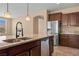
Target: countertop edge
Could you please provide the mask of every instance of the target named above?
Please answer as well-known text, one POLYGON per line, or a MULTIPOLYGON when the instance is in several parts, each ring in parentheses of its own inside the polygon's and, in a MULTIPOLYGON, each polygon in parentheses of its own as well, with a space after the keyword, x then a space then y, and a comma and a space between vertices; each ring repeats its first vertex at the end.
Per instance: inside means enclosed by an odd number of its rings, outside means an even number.
POLYGON ((33 38, 28 40, 24 40, 20 42, 12 43, 4 43, 4 45, 2 46, 0 46, 0 50, 4 50, 14 46, 20 45, 26 43, 32 42, 33 41, 42 40, 43 38, 47 38, 51 36, 54 36, 52 35, 48 36, 42 37, 35 39, 33 38))

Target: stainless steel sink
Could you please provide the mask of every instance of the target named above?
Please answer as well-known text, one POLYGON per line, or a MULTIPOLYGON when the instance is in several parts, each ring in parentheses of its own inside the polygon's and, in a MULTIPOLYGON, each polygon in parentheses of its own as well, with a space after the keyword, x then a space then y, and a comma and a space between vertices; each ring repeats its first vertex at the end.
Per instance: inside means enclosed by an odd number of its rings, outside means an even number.
POLYGON ((2 41, 5 41, 3 42, 11 43, 20 42, 22 40, 18 39, 7 39, 2 41))
POLYGON ((23 40, 28 40, 33 38, 25 37, 21 37, 23 38, 17 38, 23 40))
POLYGON ((28 40, 33 38, 23 37, 22 38, 12 39, 7 39, 2 41, 9 43, 21 42, 23 40, 28 40))

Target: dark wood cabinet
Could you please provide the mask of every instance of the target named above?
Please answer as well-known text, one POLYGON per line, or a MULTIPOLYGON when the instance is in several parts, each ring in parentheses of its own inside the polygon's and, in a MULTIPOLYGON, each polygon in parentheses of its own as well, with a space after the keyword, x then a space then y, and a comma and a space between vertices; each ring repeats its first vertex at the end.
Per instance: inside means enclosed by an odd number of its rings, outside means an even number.
POLYGON ((5 50, 0 50, 0 56, 7 56, 7 51, 5 50))
POLYGON ((33 47, 30 51, 30 56, 41 56, 41 46, 35 46, 37 47, 33 47))
POLYGON ((53 21, 54 19, 54 15, 50 14, 48 14, 48 21, 53 21))
POLYGON ((62 13, 59 13, 55 14, 55 19, 60 21, 62 18, 62 13))
POLYGON ((68 26, 69 25, 68 20, 68 14, 64 14, 62 15, 61 24, 64 26, 68 26))
POLYGON ((11 56, 19 55, 21 53, 26 52, 26 48, 25 44, 23 44, 21 45, 16 46, 9 48, 8 49, 8 54, 11 56))
POLYGON ((63 46, 69 46, 69 36, 67 35, 62 35, 64 34, 60 35, 60 45, 63 46))
POLYGON ((18 46, 14 46, 14 47, 8 48, 8 54, 9 54, 9 56, 31 56, 31 55, 34 55, 36 51, 36 55, 38 55, 40 51, 40 47, 38 48, 38 47, 36 48, 36 46, 40 46, 40 41, 33 41, 33 42, 25 43, 26 44, 18 45, 18 46), (32 51, 32 54, 30 54, 30 51, 32 51), (36 48, 36 49, 35 49, 36 48), (38 54, 37 53, 38 53, 38 54))
POLYGON ((74 13, 69 13, 65 14, 59 13, 49 14, 48 17, 48 21, 57 21, 55 20, 61 21, 62 26, 79 26, 79 12, 72 12, 74 13))
POLYGON ((69 43, 70 41, 69 46, 75 48, 79 48, 78 44, 79 46, 79 35, 76 35, 72 34, 70 35, 69 36, 69 43))
POLYGON ((76 26, 79 26, 79 12, 77 12, 76 15, 76 26))
POLYGON ((48 15, 49 17, 48 21, 52 21, 59 20, 59 22, 62 18, 62 13, 53 13, 55 14, 50 14, 48 15))
POLYGON ((50 36, 49 39, 49 52, 50 56, 51 56, 54 50, 54 47, 52 46, 54 46, 53 42, 54 44, 53 40, 53 36, 50 36))
POLYGON ((29 56, 29 51, 25 51, 23 52, 16 55, 17 56, 29 56))
POLYGON ((62 18, 61 23, 63 26, 79 26, 79 12, 74 12, 74 13, 62 14, 62 18))
POLYGON ((1 50, 0 51, 0 56, 39 56, 44 55, 42 56, 47 56, 53 52, 53 40, 51 39, 53 39, 52 35, 51 37, 47 38, 49 37, 41 38, 38 40, 33 41, 25 43, 18 45, 14 46, 1 50), (50 53, 49 51, 50 49, 50 53))
POLYGON ((68 14, 69 19, 68 20, 70 26, 77 26, 76 21, 77 23, 77 17, 76 19, 77 14, 75 13, 72 13, 68 14))
POLYGON ((75 48, 79 48, 78 44, 79 46, 79 35, 69 34, 61 34, 60 37, 60 45, 63 46, 71 47, 75 48))

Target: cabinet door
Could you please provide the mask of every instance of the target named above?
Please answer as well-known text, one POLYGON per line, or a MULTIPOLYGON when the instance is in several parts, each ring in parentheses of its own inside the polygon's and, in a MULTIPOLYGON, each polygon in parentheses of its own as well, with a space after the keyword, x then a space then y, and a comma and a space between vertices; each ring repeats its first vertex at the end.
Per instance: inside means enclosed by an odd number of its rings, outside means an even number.
POLYGON ((61 20, 62 25, 68 26, 68 14, 63 14, 62 17, 62 22, 61 20))
POLYGON ((62 13, 56 13, 55 16, 55 20, 59 20, 59 22, 62 18, 62 13))
POLYGON ((62 13, 55 13, 53 14, 49 14, 49 21, 54 21, 63 19, 62 18, 62 13))
POLYGON ((30 51, 30 56, 40 56, 41 54, 41 47, 39 46, 35 46, 37 47, 33 47, 30 51))
POLYGON ((60 36, 60 45, 63 46, 69 46, 69 35, 63 34, 61 35, 60 36))
POLYGON ((55 15, 53 14, 49 14, 49 20, 47 21, 54 21, 55 19, 55 15))
POLYGON ((51 56, 52 54, 54 49, 53 40, 53 36, 49 37, 49 52, 51 56))
POLYGON ((69 15, 68 13, 69 19, 69 25, 72 26, 76 26, 76 13, 70 13, 69 15))
POLYGON ((21 44, 23 45, 19 45, 9 48, 8 51, 9 56, 13 56, 18 55, 18 54, 23 52, 26 51, 26 44, 21 44))
POLYGON ((7 56, 7 52, 4 50, 0 50, 0 56, 7 56))
POLYGON ((79 12, 77 12, 76 15, 76 26, 79 26, 79 12))
POLYGON ((25 51, 21 53, 20 53, 17 55, 15 56, 29 56, 29 51, 25 51))
POLYGON ((70 34, 69 37, 69 43, 70 47, 77 48, 79 49, 79 35, 70 34))

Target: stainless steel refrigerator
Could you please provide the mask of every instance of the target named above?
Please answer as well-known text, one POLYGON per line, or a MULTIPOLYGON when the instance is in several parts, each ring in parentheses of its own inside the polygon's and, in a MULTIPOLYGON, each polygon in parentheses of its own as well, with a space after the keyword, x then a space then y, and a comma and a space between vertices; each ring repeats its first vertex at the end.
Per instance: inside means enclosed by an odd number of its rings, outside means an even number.
POLYGON ((52 34, 54 35, 54 45, 57 46, 59 45, 59 29, 60 31, 59 25, 59 21, 48 21, 47 25, 48 23, 47 31, 49 36, 49 34, 52 34))

